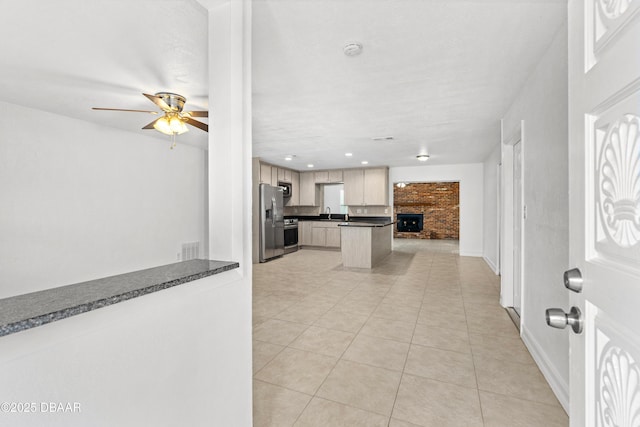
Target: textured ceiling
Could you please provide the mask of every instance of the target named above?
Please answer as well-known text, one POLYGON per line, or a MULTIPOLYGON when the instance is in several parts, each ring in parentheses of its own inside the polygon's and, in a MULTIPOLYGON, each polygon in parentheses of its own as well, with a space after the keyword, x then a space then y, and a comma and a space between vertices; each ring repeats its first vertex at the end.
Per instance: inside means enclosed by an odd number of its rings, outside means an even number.
MULTIPOLYGON (((304 170, 310 161, 320 168, 360 166, 361 159, 373 165, 416 165, 415 155, 425 151, 432 155, 429 164, 480 162, 500 138, 500 120, 565 18, 566 0, 254 0, 253 5, 253 123, 254 155, 277 164, 304 170), (365 47, 360 57, 346 57, 342 51, 344 44, 355 40, 365 47), (370 138, 393 135, 394 141, 376 142, 370 138), (293 162, 284 162, 285 155, 297 155, 293 162), (343 156, 346 151, 355 153, 351 160, 343 156)), ((137 109, 156 109, 140 92, 172 91, 187 96, 187 109, 207 109, 207 11, 195 0, 35 0, 3 1, 0 17, 0 100, 160 138, 169 138, 151 130, 139 130, 155 118, 148 114, 91 111, 92 106, 137 109)), ((178 138, 181 142, 206 148, 207 136, 196 128, 178 138)))
POLYGON ((372 165, 406 166, 419 164, 414 156, 424 152, 431 154, 429 164, 481 162, 500 139, 500 120, 566 18, 566 1, 477 0, 473 1, 365 0, 256 0, 253 5, 253 127, 254 155, 276 164, 304 170, 309 162, 317 168, 356 167, 365 159, 372 165), (355 41, 363 45, 362 55, 347 58, 343 52, 344 44, 355 41), (394 140, 379 142, 371 138, 393 136, 394 140), (292 162, 284 162, 285 155, 296 155, 292 162), (344 157, 344 152, 353 152, 353 158, 344 157))

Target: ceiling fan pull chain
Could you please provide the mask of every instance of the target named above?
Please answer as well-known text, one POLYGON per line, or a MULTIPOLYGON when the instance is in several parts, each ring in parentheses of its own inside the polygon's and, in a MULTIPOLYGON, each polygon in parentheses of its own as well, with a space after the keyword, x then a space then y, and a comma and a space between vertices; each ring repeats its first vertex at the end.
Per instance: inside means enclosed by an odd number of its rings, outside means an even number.
POLYGON ((172 137, 172 144, 170 148, 172 151, 176 146, 176 134, 174 134, 176 133, 172 134, 171 139, 172 137))

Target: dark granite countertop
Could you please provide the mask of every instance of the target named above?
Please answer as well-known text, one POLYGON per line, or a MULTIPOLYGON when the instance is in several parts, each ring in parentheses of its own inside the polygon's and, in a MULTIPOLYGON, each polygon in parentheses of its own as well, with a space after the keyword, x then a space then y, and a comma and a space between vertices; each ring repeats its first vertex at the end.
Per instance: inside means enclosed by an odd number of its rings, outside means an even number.
POLYGON ((331 219, 329 219, 327 214, 322 214, 317 216, 286 216, 287 219, 292 218, 296 218, 300 221, 319 221, 344 222, 353 223, 357 222, 361 223, 380 224, 384 224, 391 223, 391 217, 386 216, 384 217, 358 216, 350 216, 347 221, 344 214, 331 214, 331 219))
POLYGON ((338 224, 338 226, 343 227, 385 227, 391 225, 392 225, 396 222, 389 221, 385 222, 374 223, 368 222, 354 221, 351 221, 347 222, 342 222, 338 224))
POLYGON ((0 299, 0 336, 8 335, 127 300, 237 268, 240 263, 234 262, 203 260, 191 260, 167 265, 60 287, 45 290, 2 299, 0 299))

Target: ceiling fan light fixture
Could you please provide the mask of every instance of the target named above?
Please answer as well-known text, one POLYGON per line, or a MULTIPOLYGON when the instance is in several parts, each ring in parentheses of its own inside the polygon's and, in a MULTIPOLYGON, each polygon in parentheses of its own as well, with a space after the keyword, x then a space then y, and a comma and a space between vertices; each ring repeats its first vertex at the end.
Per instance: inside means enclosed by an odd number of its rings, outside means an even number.
POLYGON ((169 119, 165 116, 164 116, 155 121, 156 122, 152 125, 156 130, 164 134, 169 135, 173 135, 174 133, 171 128, 169 121, 169 119))
POLYGON ((179 135, 189 131, 184 121, 178 116, 174 116, 169 119, 169 125, 172 132, 179 135))

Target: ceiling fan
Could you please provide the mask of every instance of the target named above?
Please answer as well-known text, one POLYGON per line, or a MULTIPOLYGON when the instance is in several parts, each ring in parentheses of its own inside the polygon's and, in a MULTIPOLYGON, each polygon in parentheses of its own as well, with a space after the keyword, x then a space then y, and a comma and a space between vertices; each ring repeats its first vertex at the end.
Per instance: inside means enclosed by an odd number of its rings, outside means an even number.
MULTIPOLYGON (((146 125, 141 129, 154 129, 168 135, 178 135, 188 131, 187 124, 208 132, 208 125, 202 122, 193 119, 193 117, 208 117, 208 111, 182 111, 186 100, 185 96, 167 92, 159 92, 154 95, 143 93, 143 95, 157 105, 164 112, 163 116, 146 125)), ((93 107, 92 110, 118 111, 131 112, 140 112, 154 114, 160 114, 157 111, 126 109, 107 108, 93 107)))

